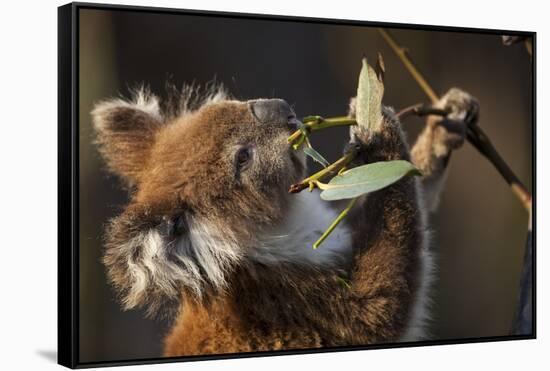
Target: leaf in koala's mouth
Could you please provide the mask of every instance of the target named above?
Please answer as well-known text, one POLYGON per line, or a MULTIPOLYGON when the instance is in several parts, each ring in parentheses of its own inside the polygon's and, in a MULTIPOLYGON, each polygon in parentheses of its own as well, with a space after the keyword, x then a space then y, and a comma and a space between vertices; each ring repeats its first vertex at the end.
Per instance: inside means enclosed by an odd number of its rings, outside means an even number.
POLYGON ((354 168, 332 178, 328 184, 318 183, 318 187, 323 190, 320 196, 323 200, 329 201, 353 198, 382 189, 396 182, 405 176, 416 175, 421 175, 420 171, 410 162, 402 160, 390 161, 372 163, 354 168))

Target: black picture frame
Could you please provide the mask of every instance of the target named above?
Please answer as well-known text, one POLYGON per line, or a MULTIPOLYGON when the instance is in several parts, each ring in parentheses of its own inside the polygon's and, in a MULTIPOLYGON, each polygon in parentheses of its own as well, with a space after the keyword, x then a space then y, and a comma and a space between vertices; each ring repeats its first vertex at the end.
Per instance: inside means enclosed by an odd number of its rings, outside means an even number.
POLYGON ((229 17, 243 20, 271 20, 329 24, 395 28, 417 30, 426 30, 521 36, 533 38, 532 72, 533 80, 532 88, 533 138, 536 138, 536 32, 423 25, 335 19, 324 19, 304 17, 235 13, 149 7, 83 3, 71 3, 58 8, 58 320, 58 363, 69 368, 79 368, 176 362, 296 354, 349 351, 356 350, 409 347, 500 341, 536 339, 536 175, 536 140, 533 141, 532 154, 533 194, 532 229, 532 256, 526 257, 532 262, 532 270, 527 273, 532 282, 533 297, 532 310, 533 329, 532 334, 488 337, 451 339, 403 343, 382 344, 348 347, 261 352, 148 359, 88 362, 80 362, 78 353, 79 345, 79 245, 78 241, 79 231, 79 117, 79 98, 79 11, 85 9, 118 10, 130 10, 136 12, 150 12, 181 15, 198 15, 212 17, 229 17))

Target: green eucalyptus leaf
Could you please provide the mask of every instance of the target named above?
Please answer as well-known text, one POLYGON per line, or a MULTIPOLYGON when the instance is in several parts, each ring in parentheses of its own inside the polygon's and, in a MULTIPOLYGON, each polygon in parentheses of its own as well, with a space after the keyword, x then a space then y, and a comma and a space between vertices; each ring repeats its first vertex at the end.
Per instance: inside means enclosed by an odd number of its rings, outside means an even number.
POLYGON ((357 167, 343 173, 332 178, 330 182, 320 187, 323 191, 319 196, 324 200, 328 201, 353 198, 382 189, 396 182, 405 176, 412 175, 421 175, 420 171, 410 162, 403 160, 378 162, 357 167))
POLYGON ((305 147, 303 150, 306 155, 310 157, 315 161, 322 165, 324 167, 325 167, 329 166, 329 162, 319 153, 313 148, 311 147, 305 147))
POLYGON ((377 74, 375 70, 368 64, 366 58, 363 58, 362 63, 362 68, 359 77, 356 102, 356 120, 359 126, 371 131, 378 131, 382 122, 382 99, 384 92, 384 85, 382 81, 382 74, 377 74))

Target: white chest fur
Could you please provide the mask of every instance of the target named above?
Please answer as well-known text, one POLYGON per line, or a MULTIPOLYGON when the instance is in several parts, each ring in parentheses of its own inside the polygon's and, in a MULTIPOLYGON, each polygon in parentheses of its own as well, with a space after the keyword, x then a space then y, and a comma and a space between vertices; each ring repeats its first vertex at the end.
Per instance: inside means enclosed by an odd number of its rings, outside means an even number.
POLYGON ((257 246, 252 251, 249 257, 265 264, 275 264, 289 261, 307 264, 322 265, 331 265, 340 264, 351 258, 352 246, 350 232, 346 225, 342 223, 334 230, 318 249, 313 249, 312 245, 323 233, 337 216, 337 212, 331 208, 327 202, 320 199, 318 192, 311 192, 303 191, 295 197, 286 218, 280 223, 263 231, 258 238, 257 246))

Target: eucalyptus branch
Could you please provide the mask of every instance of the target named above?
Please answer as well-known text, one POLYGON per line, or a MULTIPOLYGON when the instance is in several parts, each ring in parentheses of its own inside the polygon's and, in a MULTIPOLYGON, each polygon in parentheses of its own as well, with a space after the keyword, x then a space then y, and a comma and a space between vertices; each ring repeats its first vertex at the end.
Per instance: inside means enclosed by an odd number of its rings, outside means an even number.
POLYGON ((380 33, 402 62, 429 98, 434 105, 439 99, 436 93, 416 67, 411 60, 406 49, 399 45, 397 43, 387 31, 381 28, 378 28, 380 33))
MULTIPOLYGON (((357 121, 352 118, 344 116, 328 118, 323 118, 320 116, 308 116, 303 119, 304 123, 303 127, 297 130, 288 137, 287 141, 297 149, 300 146, 306 141, 306 136, 315 131, 327 128, 334 127, 348 126, 357 125, 357 121)), ((401 120, 414 115, 421 117, 431 115, 442 116, 442 117, 446 116, 449 112, 443 109, 438 108, 420 103, 401 109, 396 115, 401 120)))
POLYGON ((325 231, 321 236, 313 245, 313 249, 317 249, 320 244, 324 241, 337 226, 345 217, 355 204, 358 198, 358 197, 352 199, 351 200, 346 207, 337 217, 325 231))
POLYGON ((526 209, 530 212, 532 200, 531 196, 524 184, 519 179, 500 155, 495 148, 488 137, 478 125, 469 125, 467 131, 467 137, 470 143, 485 157, 494 165, 497 170, 509 185, 514 193, 520 200, 526 209))
POLYGON ((533 49, 532 42, 532 38, 527 36, 511 35, 502 35, 502 41, 503 45, 508 46, 509 46, 523 42, 525 46, 526 50, 530 57, 532 57, 533 49))
POLYGON ((414 105, 405 108, 399 111, 396 115, 401 121, 413 115, 421 117, 430 115, 434 115, 443 117, 447 116, 449 112, 447 110, 436 108, 432 106, 427 106, 421 103, 414 105))
POLYGON ((357 154, 357 150, 351 150, 342 157, 330 165, 316 173, 312 175, 298 183, 291 185, 288 193, 297 193, 307 188, 311 190, 316 187, 317 187, 319 182, 324 179, 328 176, 337 174, 341 171, 354 159, 357 154))
POLYGON ((297 130, 288 138, 288 142, 293 145, 294 148, 297 149, 304 143, 306 137, 312 132, 323 129, 332 127, 347 126, 356 124, 355 120, 345 116, 339 117, 328 118, 326 119, 320 116, 308 116, 303 119, 303 126, 297 130))
MULTIPOLYGON (((487 136, 477 124, 468 125, 467 139, 479 152, 491 162, 505 180, 510 186, 513 192, 518 198, 526 210, 530 211, 531 207, 531 196, 524 184, 519 179, 500 155, 487 136)), ((406 50, 398 44, 392 36, 385 30, 379 28, 379 31, 390 46, 409 71, 415 80, 423 90, 430 98, 433 103, 439 102, 439 98, 411 60, 406 50)))

